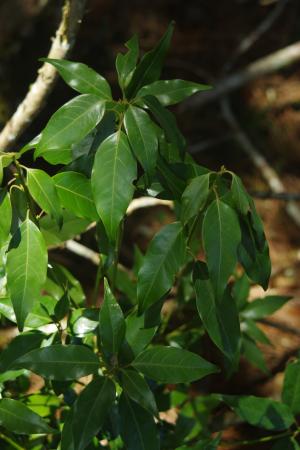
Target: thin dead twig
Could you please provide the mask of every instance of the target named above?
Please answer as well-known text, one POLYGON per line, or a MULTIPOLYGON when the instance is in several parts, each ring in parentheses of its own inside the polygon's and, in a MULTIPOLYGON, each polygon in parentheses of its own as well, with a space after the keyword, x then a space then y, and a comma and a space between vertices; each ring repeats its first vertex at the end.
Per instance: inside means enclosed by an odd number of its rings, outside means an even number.
MULTIPOLYGON (((241 147, 258 169, 269 186, 271 191, 276 194, 280 194, 285 191, 285 187, 275 170, 271 167, 267 161, 254 146, 249 138, 243 130, 240 125, 233 112, 228 98, 226 96, 221 102, 221 108, 225 119, 235 134, 235 138, 239 143, 241 147)), ((286 203, 286 211, 295 223, 300 227, 300 207, 293 201, 291 200, 286 203)))
MULTIPOLYGON (((18 107, 16 111, 6 124, 0 134, 0 150, 5 151, 10 150, 19 137, 32 122, 42 107, 47 97, 52 90, 57 76, 57 71, 52 65, 45 63, 39 70, 37 78, 30 88, 24 99, 18 107)), ((75 42, 77 31, 83 16, 86 0, 66 0, 62 12, 62 18, 53 41, 47 58, 52 58, 61 59, 65 58, 72 48, 75 42)))
POLYGON ((300 41, 298 41, 284 48, 274 52, 253 62, 241 70, 229 75, 218 82, 212 90, 206 91, 196 94, 181 105, 180 111, 185 111, 191 108, 200 108, 207 104, 218 100, 233 91, 241 87, 251 81, 260 77, 277 71, 300 61, 300 41))

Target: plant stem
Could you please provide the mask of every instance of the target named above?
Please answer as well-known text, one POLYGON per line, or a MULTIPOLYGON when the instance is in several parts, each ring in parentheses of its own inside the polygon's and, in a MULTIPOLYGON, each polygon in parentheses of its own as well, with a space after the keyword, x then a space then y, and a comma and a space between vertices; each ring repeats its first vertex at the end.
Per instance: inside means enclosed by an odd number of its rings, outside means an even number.
POLYGON ((25 448, 20 446, 14 441, 10 438, 2 433, 0 433, 0 439, 1 439, 7 443, 12 447, 17 450, 26 450, 25 448))
POLYGON ((116 288, 117 268, 118 268, 119 254, 120 246, 122 241, 123 233, 123 221, 122 221, 119 226, 116 243, 115 245, 114 256, 113 266, 112 273, 112 284, 111 289, 112 287, 112 292, 115 293, 116 288))
POLYGON ((230 446, 228 447, 235 446, 248 446, 256 444, 264 443, 280 439, 282 438, 292 436, 294 437, 299 433, 299 429, 295 432, 289 430, 284 432, 283 432, 276 435, 267 436, 253 440, 230 441, 222 441, 221 440, 220 445, 225 447, 230 446))

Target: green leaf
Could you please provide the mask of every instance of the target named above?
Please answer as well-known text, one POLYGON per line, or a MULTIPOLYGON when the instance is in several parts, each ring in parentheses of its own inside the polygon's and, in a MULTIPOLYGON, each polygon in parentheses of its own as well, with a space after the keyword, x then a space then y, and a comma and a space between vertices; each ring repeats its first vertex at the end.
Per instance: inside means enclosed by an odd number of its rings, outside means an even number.
POLYGON ((99 368, 99 362, 97 356, 87 347, 80 345, 69 345, 65 346, 61 345, 54 345, 47 347, 33 350, 22 357, 19 358, 17 366, 20 368, 26 368, 48 379, 61 380, 72 380, 91 374, 97 373, 99 368))
POLYGON ((112 242, 116 240, 119 225, 133 196, 134 190, 133 181, 137 175, 137 171, 136 162, 132 154, 126 135, 121 130, 105 139, 101 144, 96 154, 91 179, 92 187, 96 208, 108 235, 112 242))
POLYGON ((286 296, 267 296, 264 298, 260 298, 248 303, 246 307, 242 311, 241 313, 243 317, 248 319, 257 320, 273 314, 276 311, 286 304, 292 297, 286 296))
POLYGON ((250 283, 248 278, 246 274, 244 273, 243 275, 236 280, 234 284, 232 289, 232 293, 237 305, 238 309, 239 310, 240 310, 247 304, 247 300, 249 295, 250 287, 250 283))
POLYGON ((67 148, 83 139, 101 120, 105 111, 105 103, 96 96, 89 94, 83 94, 72 99, 60 108, 53 114, 45 128, 42 132, 41 138, 37 145, 35 152, 35 157, 42 156, 45 151, 55 149, 62 149, 67 148))
POLYGON ((192 179, 184 191, 182 195, 182 204, 181 215, 183 223, 186 224, 189 220, 198 215, 200 211, 204 208, 209 194, 209 182, 210 174, 205 174, 192 179))
POLYGON ((138 58, 139 51, 139 47, 138 38, 135 34, 125 45, 128 49, 127 54, 122 54, 118 53, 116 60, 116 67, 118 75, 119 84, 123 91, 124 91, 130 81, 133 72, 136 66, 138 58))
POLYGON ((4 372, 14 367, 16 362, 20 357, 34 349, 39 347, 42 342, 46 337, 46 335, 40 332, 35 331, 35 332, 22 333, 22 334, 15 337, 4 350, 0 353, 0 372, 4 372))
POLYGON ((93 437, 97 435, 109 413, 109 411, 115 400, 116 393, 114 383, 109 378, 100 377, 95 379, 85 388, 76 401, 72 409, 72 429, 74 450, 84 450, 91 441, 93 437))
POLYGON ((100 310, 99 322, 100 330, 100 335, 103 347, 113 355, 117 354, 123 342, 125 335, 126 326, 122 310, 121 309, 110 289, 109 284, 105 278, 104 286, 105 290, 104 295, 104 301, 102 306, 100 310))
POLYGON ((269 247, 266 241, 263 252, 256 251, 254 259, 250 256, 243 244, 240 245, 238 249, 238 257, 240 262, 244 268, 248 276, 253 282, 258 284, 263 287, 264 290, 267 290, 271 273, 271 264, 269 254, 269 247))
POLYGON ((62 149, 60 148, 56 148, 52 149, 48 149, 44 150, 43 151, 40 156, 45 160, 51 164, 54 165, 61 164, 65 165, 71 163, 72 161, 72 157, 71 148, 62 149))
POLYGON ((209 273, 217 299, 221 299, 223 295, 228 279, 232 272, 237 262, 237 249, 240 242, 241 236, 240 228, 237 216, 234 210, 230 206, 217 199, 210 204, 205 214, 203 222, 202 235, 209 273))
POLYGON ((262 343, 266 345, 271 345, 271 343, 269 339, 265 333, 259 328, 253 320, 250 320, 246 319, 246 320, 242 322, 242 326, 243 332, 247 334, 250 338, 254 340, 262 343))
POLYGON ((120 383, 124 391, 128 396, 129 398, 137 403, 145 409, 152 415, 158 416, 157 408, 154 396, 147 383, 144 379, 139 373, 134 370, 130 369, 123 369, 120 373, 120 383))
POLYGON ((40 294, 40 291, 46 279, 47 267, 47 251, 43 237, 36 225, 27 218, 14 235, 12 239, 7 257, 7 282, 11 297, 11 299, 16 316, 19 329, 22 330, 24 325, 25 319, 32 310, 40 294))
POLYGON ((130 99, 135 96, 138 91, 143 86, 153 82, 159 79, 161 72, 166 53, 169 47, 173 33, 174 25, 172 22, 168 27, 168 29, 155 48, 145 54, 136 68, 133 74, 130 82, 126 90, 126 97, 130 99))
POLYGON ((61 59, 41 58, 40 61, 43 61, 53 65, 57 70, 62 78, 68 85, 81 94, 92 94, 104 100, 109 100, 112 98, 109 84, 103 77, 88 66, 82 63, 74 62, 61 59))
POLYGON ((78 217, 86 218, 92 220, 98 220, 98 215, 94 203, 91 186, 91 181, 83 174, 71 171, 59 173, 53 177, 53 178, 58 194, 62 206, 73 213, 78 217))
POLYGON ((18 434, 43 434, 56 433, 56 431, 47 425, 47 424, 39 415, 35 413, 21 402, 11 399, 5 398, 0 400, 0 425, 12 432, 18 434))
POLYGON ((240 337, 240 328, 237 308, 235 303, 227 289, 223 298, 218 301, 215 296, 214 291, 208 274, 207 265, 201 262, 197 262, 194 267, 193 278, 194 286, 196 294, 196 302, 198 311, 204 326, 211 339, 215 344, 226 356, 230 361, 235 361, 239 351, 240 337))
POLYGON ((3 178, 3 169, 11 164, 14 158, 15 154, 16 153, 9 153, 0 151, 0 185, 2 184, 3 178))
POLYGON ((166 106, 175 104, 180 102, 194 94, 201 91, 207 90, 211 88, 210 86, 188 81, 186 81, 179 79, 173 79, 171 80, 162 80, 156 81, 148 85, 142 87, 137 94, 137 97, 143 97, 148 95, 155 96, 159 100, 162 105, 166 106))
POLYGON ((125 444, 127 450, 159 450, 160 446, 158 432, 156 425, 152 416, 143 408, 136 403, 132 401, 123 393, 120 398, 119 403, 120 431, 121 437, 125 444))
POLYGON ((63 210, 62 214, 63 216, 63 224, 61 230, 55 221, 51 217, 46 215, 41 218, 39 222, 42 235, 43 235, 47 247, 52 247, 57 246, 62 243, 84 232, 87 228, 90 223, 90 220, 79 218, 73 214, 67 211, 63 210))
POLYGON ((164 383, 183 383, 198 380, 210 374, 218 372, 218 368, 214 365, 205 360, 196 354, 179 348, 159 346, 146 350, 139 354, 133 362, 132 365, 138 370, 151 379, 164 383))
POLYGON ((165 132, 168 141, 175 146, 176 149, 178 149, 179 153, 182 154, 186 145, 185 139, 182 135, 177 126, 176 120, 174 115, 160 104, 156 97, 150 96, 145 96, 143 99, 145 103, 159 124, 165 132))
POLYGON ((232 173, 232 180, 231 187, 232 197, 235 205, 238 210, 241 214, 246 215, 250 209, 249 199, 248 195, 240 178, 236 175, 232 173))
POLYGON ((244 357, 252 364, 266 374, 270 374, 269 373, 263 353, 253 340, 248 338, 247 336, 243 336, 242 345, 242 352, 244 357))
POLYGON ((126 317, 126 339, 132 350, 135 356, 137 356, 151 341, 157 330, 157 327, 147 328, 144 327, 144 323, 145 319, 144 315, 138 316, 134 311, 126 317))
POLYGON ((0 249, 8 240, 11 226, 12 218, 12 208, 10 200, 10 196, 6 189, 1 189, 0 187, 0 249))
POLYGON ((136 157, 146 172, 152 174, 155 168, 157 159, 158 143, 157 134, 152 121, 146 112, 143 110, 134 106, 130 105, 125 114, 124 121, 125 127, 129 142, 136 157))
POLYGON ((279 431, 287 429, 291 426, 294 421, 293 415, 292 415, 288 406, 279 402, 266 398, 251 396, 235 396, 225 395, 223 398, 224 402, 234 410, 238 416, 251 425, 266 429, 279 431))
POLYGON ((58 195, 56 190, 55 185, 52 179, 47 173, 42 170, 38 169, 31 169, 27 168, 27 185, 30 193, 33 198, 40 207, 43 210, 54 218, 61 227, 63 219, 62 216, 62 212, 60 207, 58 195))
POLYGON ((287 405, 288 405, 294 415, 298 415, 300 412, 300 361, 295 361, 288 364, 285 370, 284 379, 283 389, 282 394, 282 401, 287 405))
POLYGON ((186 255, 186 242, 180 222, 175 222, 164 227, 155 235, 151 242, 144 258, 142 266, 138 274, 137 294, 140 314, 161 298, 172 286, 175 275, 184 263, 186 255))

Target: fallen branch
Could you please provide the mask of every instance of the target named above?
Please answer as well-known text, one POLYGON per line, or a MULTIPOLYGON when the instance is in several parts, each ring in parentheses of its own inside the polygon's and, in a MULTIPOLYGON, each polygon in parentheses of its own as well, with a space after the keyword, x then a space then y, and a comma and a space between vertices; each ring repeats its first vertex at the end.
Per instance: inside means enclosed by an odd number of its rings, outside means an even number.
MULTIPOLYGON (((3 151, 11 149, 19 137, 32 122, 40 110, 49 94, 53 88, 57 76, 57 72, 53 65, 45 63, 39 70, 37 78, 30 88, 26 96, 13 115, 9 120, 3 129, 0 134, 0 149, 3 151)), ((78 28, 81 22, 83 16, 86 0, 66 0, 62 12, 62 18, 58 29, 52 43, 48 56, 48 58, 54 58, 61 59, 65 58, 70 51, 74 44, 78 28)))
MULTIPOLYGON (((228 98, 226 98, 221 101, 221 106, 224 118, 235 134, 235 138, 239 143, 241 147, 258 169, 269 186, 271 191, 277 194, 281 194, 285 191, 285 187, 274 169, 269 165, 267 161, 254 146, 251 141, 242 129, 233 112, 228 98)), ((286 211, 295 223, 300 227, 300 207, 293 201, 288 201, 286 205, 286 211)))
POLYGON ((180 110, 183 111, 193 108, 198 108, 217 100, 231 92, 239 88, 249 82, 260 77, 279 70, 289 66, 296 62, 300 62, 300 41, 297 42, 257 60, 247 66, 242 70, 238 71, 233 74, 226 77, 218 82, 214 88, 214 89, 196 94, 182 104, 180 110))

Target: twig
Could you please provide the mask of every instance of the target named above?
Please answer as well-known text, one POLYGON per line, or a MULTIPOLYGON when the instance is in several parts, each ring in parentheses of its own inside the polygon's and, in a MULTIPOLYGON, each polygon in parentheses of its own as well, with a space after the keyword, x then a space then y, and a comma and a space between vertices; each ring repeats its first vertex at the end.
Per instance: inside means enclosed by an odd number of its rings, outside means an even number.
POLYGON ((284 192, 279 192, 277 193, 269 191, 265 192, 259 191, 251 191, 250 189, 249 193, 252 197, 260 199, 270 199, 274 200, 291 201, 300 201, 300 193, 284 192))
POLYGON ((185 111, 191 108, 199 108, 211 102, 218 100, 222 97, 246 84, 250 81, 260 77, 287 67, 300 60, 300 41, 298 41, 284 48, 274 52, 253 62, 241 70, 220 80, 216 85, 214 89, 196 94, 181 105, 180 111, 185 111))
MULTIPOLYGON (((228 98, 226 97, 221 102, 221 106, 224 117, 228 124, 232 129, 234 131, 236 140, 238 141, 244 151, 259 170, 273 193, 280 194, 285 191, 285 187, 274 169, 269 165, 267 161, 254 146, 239 124, 233 112, 228 98)), ((286 210, 289 215, 298 226, 300 226, 300 207, 293 201, 287 201, 286 210)))
POLYGON ((277 19, 278 19, 290 0, 278 0, 276 5, 261 23, 242 40, 232 55, 228 60, 223 69, 225 73, 230 71, 233 67, 240 56, 248 51, 273 25, 277 19))
MULTIPOLYGON (((20 136, 34 119, 42 107, 47 97, 53 88, 57 76, 57 72, 53 65, 45 63, 39 70, 37 78, 30 88, 24 99, 3 129, 0 134, 0 148, 2 151, 9 150, 15 143, 20 136)), ((48 58, 55 58, 60 59, 65 58, 75 43, 75 39, 79 25, 83 16, 86 0, 65 0, 62 12, 62 18, 58 29, 52 43, 48 56, 48 58)))

